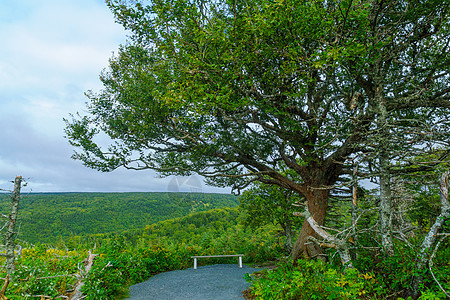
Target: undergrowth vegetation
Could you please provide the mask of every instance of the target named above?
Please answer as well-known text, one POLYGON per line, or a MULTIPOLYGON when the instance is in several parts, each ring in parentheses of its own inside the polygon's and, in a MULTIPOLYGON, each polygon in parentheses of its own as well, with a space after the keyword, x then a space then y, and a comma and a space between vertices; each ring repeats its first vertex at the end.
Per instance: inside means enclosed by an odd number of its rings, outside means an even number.
POLYGON ((376 280, 372 273, 360 274, 356 269, 349 269, 345 274, 339 271, 322 261, 308 260, 299 260, 298 264, 295 268, 291 262, 284 262, 280 264, 278 268, 268 271, 263 271, 260 278, 252 281, 253 284, 251 290, 254 299, 323 299, 363 299, 370 295, 373 296, 377 291, 376 280))
MULTIPOLYGON (((326 263, 320 260, 299 260, 295 267, 291 261, 283 261, 277 268, 260 272, 256 278, 247 278, 252 284, 248 294, 250 299, 366 299, 405 299, 410 297, 406 296, 411 284, 411 279, 415 272, 414 263, 415 251, 411 248, 397 246, 395 255, 386 260, 380 258, 374 253, 366 259, 355 260, 355 269, 349 269, 344 272, 338 262, 326 263)), ((446 290, 450 290, 450 265, 448 261, 450 255, 448 243, 443 250, 437 255, 434 270, 434 274, 446 290)), ((427 270, 419 299, 446 299, 446 295, 438 287, 431 274, 427 270)))
MULTIPOLYGON (((289 260, 281 262, 277 268, 260 272, 256 278, 248 278, 252 285, 248 293, 250 299, 401 299, 413 299, 407 294, 410 292, 412 279, 417 273, 415 262, 422 236, 419 235, 410 240, 410 245, 396 241, 394 254, 390 256, 385 256, 376 243, 372 235, 360 235, 359 243, 365 247, 352 248, 354 269, 348 269, 344 272, 338 255, 335 250, 327 250, 325 255, 329 258, 327 264, 321 260, 298 260, 296 266, 289 260)), ((448 239, 441 244, 439 250, 435 254, 432 267, 424 271, 424 279, 420 288, 421 296, 417 299, 447 299, 446 295, 438 285, 437 281, 445 291, 450 291, 450 243, 448 239)), ((450 229, 450 220, 447 219, 446 230, 450 229)))
MULTIPOLYGON (((10 275, 10 283, 6 292, 6 296, 12 300, 19 299, 35 299, 39 295, 51 298, 68 294, 77 281, 76 275, 79 271, 78 267, 81 265, 87 254, 87 251, 69 251, 52 248, 42 244, 32 246, 26 246, 16 261, 16 271, 10 275)), ((0 277, 6 278, 6 269, 0 269, 0 277)))

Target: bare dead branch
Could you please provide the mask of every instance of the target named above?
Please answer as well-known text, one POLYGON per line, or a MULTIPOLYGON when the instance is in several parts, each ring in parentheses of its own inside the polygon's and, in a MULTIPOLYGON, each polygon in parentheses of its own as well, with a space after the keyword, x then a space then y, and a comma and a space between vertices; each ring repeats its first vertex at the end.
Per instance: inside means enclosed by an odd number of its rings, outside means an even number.
POLYGON ((352 263, 348 245, 344 239, 337 238, 337 235, 331 235, 326 231, 318 224, 310 213, 307 207, 305 207, 305 211, 302 213, 295 212, 294 215, 300 215, 304 217, 311 227, 320 237, 324 239, 324 242, 320 242, 312 236, 307 238, 312 241, 323 245, 324 246, 328 246, 337 250, 341 258, 341 261, 345 269, 350 268, 354 268, 352 263))
POLYGON ((0 292, 0 300, 6 300, 9 298, 6 298, 5 293, 10 281, 9 278, 9 274, 7 274, 5 280, 4 278, 4 283, 2 288, 0 292))
POLYGON ((442 238, 438 241, 432 254, 429 261, 429 269, 432 276, 435 281, 439 287, 448 298, 450 298, 450 293, 447 292, 442 286, 435 276, 433 271, 432 270, 433 264, 434 266, 433 260, 441 243, 446 237, 450 236, 450 233, 446 233, 448 234, 442 235, 442 238))
MULTIPOLYGON (((450 215, 450 206, 448 197, 449 181, 449 173, 448 171, 441 174, 440 185, 440 192, 441 208, 441 212, 425 237, 421 245, 419 253, 416 260, 416 269, 418 270, 418 274, 422 274, 421 272, 426 264, 430 262, 430 259, 427 255, 428 252, 435 243, 439 232, 443 226, 445 221, 450 215)), ((423 280, 423 275, 418 275, 413 277, 412 284, 412 291, 415 296, 419 294, 419 287, 423 280)))
POLYGON ((89 250, 88 255, 88 256, 84 262, 84 270, 83 270, 79 267, 80 272, 76 275, 78 279, 74 292, 70 295, 68 299, 71 300, 80 300, 85 298, 87 296, 83 296, 81 290, 84 283, 83 281, 86 275, 88 274, 92 267, 94 262, 95 257, 99 255, 97 254, 93 254, 91 250, 89 250))

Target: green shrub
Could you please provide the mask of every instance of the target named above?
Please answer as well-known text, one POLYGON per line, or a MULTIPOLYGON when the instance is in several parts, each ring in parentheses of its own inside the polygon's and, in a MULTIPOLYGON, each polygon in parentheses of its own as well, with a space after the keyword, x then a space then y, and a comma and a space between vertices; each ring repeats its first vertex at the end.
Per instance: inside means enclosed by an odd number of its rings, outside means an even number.
MULTIPOLYGON (((445 294, 440 290, 427 267, 419 274, 416 269, 416 258, 423 238, 419 236, 412 240, 413 246, 411 247, 403 243, 396 241, 393 255, 389 256, 385 255, 380 251, 360 250, 358 259, 354 261, 355 267, 362 272, 372 272, 378 283, 378 295, 390 295, 394 294, 398 297, 406 297, 410 294, 411 284, 414 275, 422 275, 423 279, 422 285, 420 289, 423 299, 446 299, 445 294)), ((434 265, 433 269, 436 277, 446 290, 450 290, 450 264, 448 263, 450 255, 450 250, 449 243, 442 243, 433 261, 434 265)))
POLYGON ((256 279, 251 279, 251 294, 257 299, 352 299, 374 299, 374 288, 377 284, 373 274, 360 274, 356 269, 350 269, 344 274, 321 261, 307 260, 299 260, 298 264, 295 268, 291 262, 284 262, 276 269, 263 272, 261 277, 256 279))
MULTIPOLYGON (((86 252, 66 251, 50 248, 39 243, 37 246, 23 249, 22 254, 16 261, 16 271, 10 276, 10 283, 6 291, 6 296, 11 299, 29 299, 31 295, 45 295, 51 297, 55 297, 67 294, 77 282, 75 275, 78 271, 78 266, 86 256, 86 252)), ((4 278, 6 274, 5 270, 1 270, 0 277, 4 278)))
POLYGON ((168 248, 160 245, 145 246, 137 248, 126 244, 121 237, 117 240, 106 243, 99 251, 103 252, 95 261, 93 268, 87 277, 82 291, 87 295, 87 299, 119 299, 125 296, 130 285, 141 282, 158 273, 185 268, 192 264, 190 256, 198 254, 198 248, 176 245, 168 248))

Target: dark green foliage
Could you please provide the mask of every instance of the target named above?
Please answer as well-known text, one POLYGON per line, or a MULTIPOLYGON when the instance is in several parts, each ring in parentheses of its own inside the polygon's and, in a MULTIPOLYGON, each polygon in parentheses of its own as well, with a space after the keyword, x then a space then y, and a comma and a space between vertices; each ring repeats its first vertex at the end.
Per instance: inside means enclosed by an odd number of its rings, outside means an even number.
POLYGON ((255 229, 267 224, 273 224, 281 227, 280 235, 284 235, 286 240, 284 246, 288 256, 292 250, 292 239, 296 238, 295 232, 300 228, 304 219, 294 215, 293 213, 298 210, 298 206, 294 206, 294 204, 304 203, 305 199, 291 190, 272 185, 262 184, 254 184, 253 187, 243 192, 239 199, 240 203, 240 207, 245 213, 245 217, 244 224, 249 227, 255 229))
POLYGON ((416 199, 417 199, 410 211, 409 215, 412 221, 415 222, 422 232, 427 232, 433 224, 439 214, 440 210, 440 198, 437 192, 432 195, 425 192, 421 192, 416 199))
MULTIPOLYGON (((439 183, 439 177, 442 172, 438 172, 449 168, 448 163, 442 165, 439 170, 430 174, 423 174, 419 173, 409 177, 404 178, 405 189, 414 196, 414 200, 407 215, 411 220, 420 230, 423 233, 427 232, 436 220, 436 218, 439 214, 441 210, 440 190, 439 183)), ((434 157, 420 157, 421 160, 429 159, 427 160, 437 159, 434 157)))
MULTIPOLYGON (((256 230, 247 229, 241 224, 243 217, 236 208, 226 208, 194 213, 187 216, 163 221, 147 226, 140 230, 135 230, 119 233, 88 235, 81 237, 72 237, 66 240, 66 246, 71 248, 77 244, 91 247, 95 245, 110 248, 108 245, 114 245, 119 241, 133 247, 147 248, 157 245, 163 245, 169 247, 188 246, 198 249, 200 254, 229 254, 244 253, 244 262, 260 262, 273 259, 282 254, 282 239, 276 239, 277 230, 275 226, 268 225, 256 230)), ((204 264, 231 262, 235 262, 235 259, 221 259, 206 260, 199 263, 204 264)))
POLYGON ((302 221, 300 217, 293 216, 293 212, 299 209, 292 204, 305 202, 305 199, 292 191, 280 187, 267 185, 263 184, 259 184, 252 188, 245 191, 239 199, 241 208, 246 212, 245 224, 253 228, 257 228, 260 226, 271 223, 279 225, 284 229, 287 226, 291 226, 298 225, 302 221))
MULTIPOLYGON (((21 224, 20 239, 30 242, 55 242, 65 237, 90 234, 114 232, 140 228, 159 221, 184 216, 193 212, 216 208, 237 206, 237 197, 225 194, 179 193, 59 193, 55 194, 29 194, 23 196, 20 205, 19 223, 21 224)), ((0 210, 5 211, 9 206, 9 196, 0 194, 0 210)))
MULTIPOLYGON (((196 213, 182 218, 164 221, 147 227, 143 231, 141 239, 152 241, 158 241, 164 243, 180 243, 194 247, 200 247, 201 253, 208 254, 232 254, 241 253, 245 254, 244 262, 260 262, 274 259, 281 254, 282 248, 282 244, 275 239, 276 231, 276 227, 272 226, 267 226, 259 230, 252 230, 244 228, 240 223, 244 217, 235 209, 218 209, 210 211, 196 213)), ((223 262, 227 260, 219 259, 211 259, 205 263, 223 262)), ((235 261, 235 259, 229 259, 229 261, 235 261)))

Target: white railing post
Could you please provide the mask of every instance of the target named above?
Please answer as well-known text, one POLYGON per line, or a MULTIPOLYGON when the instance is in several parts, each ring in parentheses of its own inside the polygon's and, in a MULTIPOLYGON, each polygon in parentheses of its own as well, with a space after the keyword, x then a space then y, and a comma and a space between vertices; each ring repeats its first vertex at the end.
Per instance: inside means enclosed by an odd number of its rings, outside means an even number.
POLYGON ((242 254, 234 254, 232 255, 212 255, 196 256, 192 256, 190 257, 194 259, 194 269, 197 269, 197 259, 200 258, 208 258, 225 257, 238 257, 239 268, 241 268, 243 267, 242 258, 244 255, 242 254))

